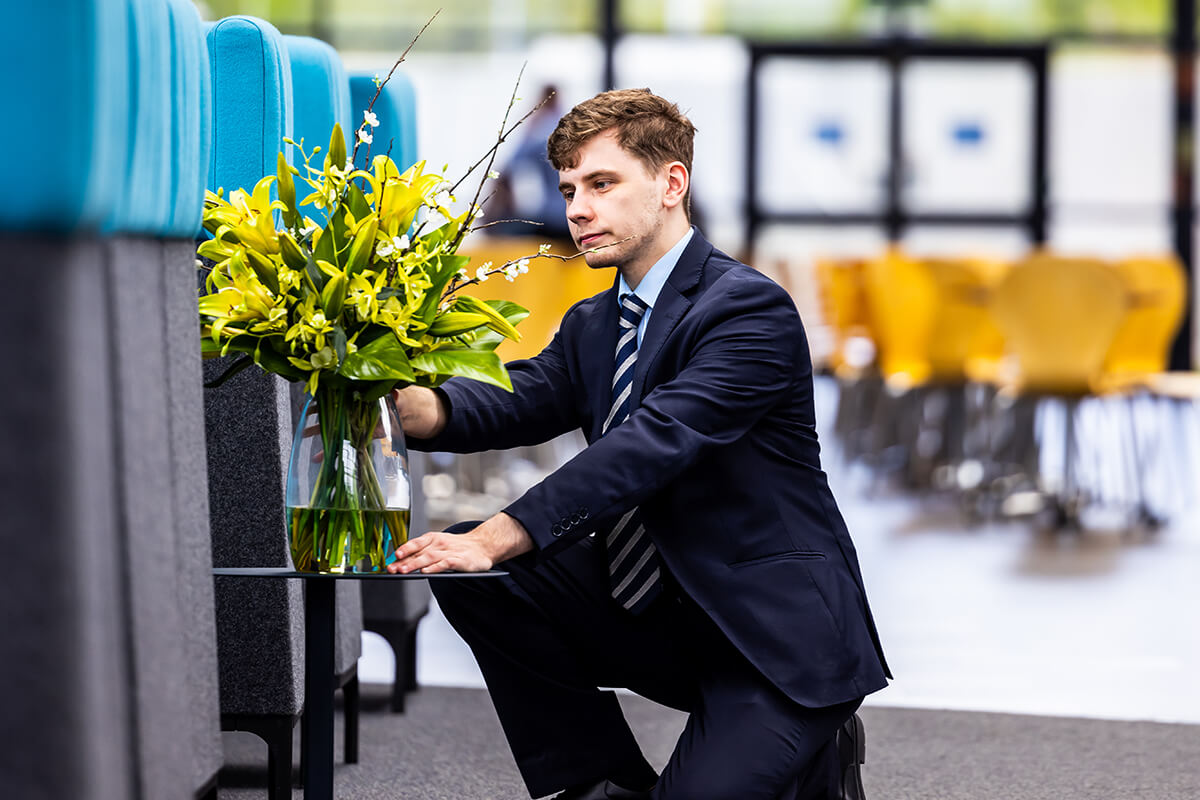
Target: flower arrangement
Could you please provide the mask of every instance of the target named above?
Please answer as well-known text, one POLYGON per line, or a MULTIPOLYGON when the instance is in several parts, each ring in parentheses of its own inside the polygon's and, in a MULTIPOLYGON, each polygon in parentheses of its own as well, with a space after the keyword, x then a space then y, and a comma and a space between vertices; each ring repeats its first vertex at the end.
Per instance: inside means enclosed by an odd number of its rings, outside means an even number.
MULTIPOLYGON (((495 349, 504 338, 519 339, 516 326, 529 312, 512 302, 473 298, 462 290, 497 273, 514 280, 535 257, 572 258, 550 254, 545 244, 538 253, 497 266, 487 263, 469 272, 467 258, 456 251, 480 215, 479 197, 501 143, 528 115, 509 128, 507 111, 494 146, 456 184, 419 162, 402 170, 387 154, 369 158, 376 118, 371 100, 355 133, 354 151, 348 155, 344 130, 335 124, 319 167, 320 146, 306 153, 303 142, 283 141, 300 152, 300 166, 292 166, 281 151, 275 174, 262 177, 250 191, 207 192, 202 224, 212 237, 197 248, 207 274, 198 305, 203 356, 239 356, 212 387, 251 364, 305 386, 317 422, 298 431, 290 470, 287 506, 293 561, 299 571, 382 570, 395 548, 407 538, 408 510, 406 473, 401 498, 397 499, 395 468, 383 462, 405 452, 398 414, 390 402, 391 390, 413 384, 433 387, 456 375, 513 389, 495 349), (488 166, 467 209, 454 210, 456 188, 486 160, 488 166), (359 146, 367 146, 367 169, 355 168, 359 146), (297 457, 300 443, 313 449, 297 457)), ((407 54, 407 49, 378 87, 375 98, 407 54)))

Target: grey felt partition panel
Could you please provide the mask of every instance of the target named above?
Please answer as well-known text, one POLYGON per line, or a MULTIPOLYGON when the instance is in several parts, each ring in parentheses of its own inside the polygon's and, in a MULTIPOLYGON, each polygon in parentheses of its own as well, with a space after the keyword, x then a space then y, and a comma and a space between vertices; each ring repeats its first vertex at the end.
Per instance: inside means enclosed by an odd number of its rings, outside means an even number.
POLYGON ((134 798, 132 704, 126 646, 131 634, 127 622, 114 450, 112 391, 116 374, 109 356, 110 305, 103 246, 96 240, 45 238, 29 235, 4 235, 0 237, 0 268, 4 281, 0 312, 13 336, 5 361, 5 391, 0 394, 0 418, 7 455, 0 462, 0 544, 5 554, 4 592, 0 592, 0 661, 6 665, 6 679, 0 683, 0 764, 4 795, 30 800, 134 798))
MULTIPOLYGON (((239 373, 220 387, 204 391, 210 516, 214 565, 219 567, 290 566, 284 515, 284 484, 291 438, 291 412, 286 381, 251 368, 239 373)), ((302 596, 299 582, 223 577, 216 580, 217 628, 221 714, 298 715, 302 709, 304 665, 302 596)), ((233 359, 217 359, 204 364, 205 379, 211 380, 222 373, 233 359)))
POLYGON ((180 776, 191 775, 191 739, 179 733, 187 729, 191 706, 189 689, 180 686, 180 677, 189 673, 180 596, 180 558, 173 499, 171 442, 168 415, 168 362, 163 251, 162 240, 139 237, 117 237, 106 242, 111 334, 114 411, 112 418, 117 459, 118 517, 124 536, 127 612, 131 626, 135 771, 138 797, 166 800, 192 798, 195 788, 180 776))
POLYGON ((166 325, 165 340, 168 354, 166 375, 172 495, 177 538, 178 586, 185 660, 185 681, 176 682, 179 690, 188 692, 189 753, 193 768, 191 785, 197 789, 213 782, 223 762, 220 734, 214 588, 210 570, 213 564, 209 525, 203 394, 196 301, 197 273, 193 240, 164 240, 163 245, 163 305, 166 325))

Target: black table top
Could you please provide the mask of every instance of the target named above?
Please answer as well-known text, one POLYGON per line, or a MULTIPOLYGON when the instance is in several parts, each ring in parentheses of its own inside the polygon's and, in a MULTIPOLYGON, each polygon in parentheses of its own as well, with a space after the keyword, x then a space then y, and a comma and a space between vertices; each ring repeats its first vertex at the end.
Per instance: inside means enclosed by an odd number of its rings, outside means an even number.
POLYGON ((404 574, 394 574, 386 572, 372 573, 319 573, 299 572, 287 567, 228 567, 212 569, 213 576, 225 576, 263 578, 291 578, 312 580, 329 579, 333 580, 356 579, 382 580, 431 579, 453 579, 495 577, 509 574, 503 570, 492 570, 480 572, 448 572, 428 573, 415 572, 404 574))

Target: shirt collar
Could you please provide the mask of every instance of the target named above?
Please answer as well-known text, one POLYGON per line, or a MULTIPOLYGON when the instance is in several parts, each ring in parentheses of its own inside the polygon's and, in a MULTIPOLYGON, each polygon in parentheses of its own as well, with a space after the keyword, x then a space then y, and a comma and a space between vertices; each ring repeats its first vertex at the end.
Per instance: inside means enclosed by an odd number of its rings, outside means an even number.
POLYGON ((655 305, 659 294, 677 263, 683 251, 692 238, 694 231, 690 226, 686 234, 653 265, 640 282, 636 291, 631 290, 623 275, 619 277, 617 299, 618 307, 622 297, 632 291, 652 309, 655 305))

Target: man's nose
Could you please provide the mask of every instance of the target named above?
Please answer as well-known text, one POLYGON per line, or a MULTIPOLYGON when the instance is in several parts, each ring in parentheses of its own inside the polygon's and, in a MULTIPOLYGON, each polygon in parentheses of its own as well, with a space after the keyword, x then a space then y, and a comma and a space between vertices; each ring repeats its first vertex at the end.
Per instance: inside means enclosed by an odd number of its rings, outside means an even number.
POLYGON ((570 221, 578 223, 587 220, 591 218, 591 206, 584 199, 577 197, 568 202, 566 211, 567 217, 570 221))

